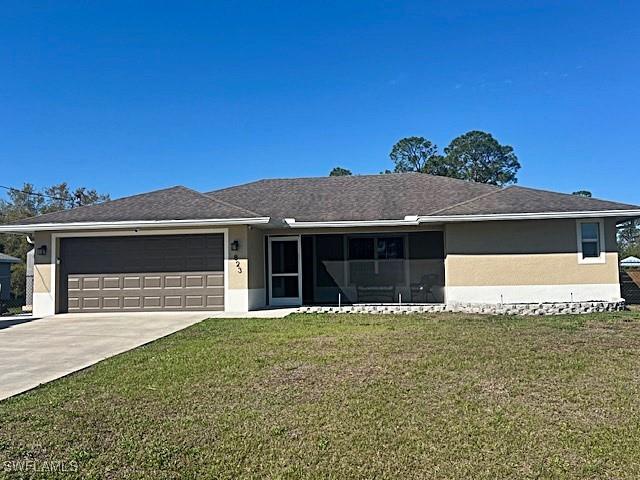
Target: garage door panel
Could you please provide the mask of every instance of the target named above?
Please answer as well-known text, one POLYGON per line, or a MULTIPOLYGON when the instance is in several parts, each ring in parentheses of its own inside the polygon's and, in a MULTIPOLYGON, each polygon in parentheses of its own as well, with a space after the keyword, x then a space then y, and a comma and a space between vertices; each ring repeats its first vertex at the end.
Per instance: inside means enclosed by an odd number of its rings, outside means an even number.
POLYGON ((68 290, 70 291, 74 291, 81 290, 81 284, 80 286, 81 279, 77 278, 69 278, 68 283, 68 290))
POLYGON ((141 297, 139 296, 125 296, 123 299, 123 309, 140 309, 142 308, 141 297))
POLYGON ((183 277, 180 275, 166 275, 165 278, 165 288, 167 289, 172 288, 176 288, 178 289, 183 288, 184 284, 183 281, 183 277))
POLYGON ((80 302, 82 310, 99 310, 101 305, 100 304, 100 298, 98 297, 93 296, 89 297, 81 298, 81 302, 80 302))
POLYGON ((115 310, 119 310, 121 307, 121 297, 103 297, 102 302, 102 308, 106 310, 111 309, 115 310))
POLYGON ((224 286, 224 276, 221 274, 208 274, 207 277, 207 287, 220 287, 224 286))
POLYGON ((91 311, 187 309, 224 310, 224 287, 223 234, 207 234, 201 235, 77 238, 66 238, 61 240, 61 306, 71 312, 91 311))
POLYGON ((123 288, 126 289, 140 289, 141 287, 141 277, 139 276, 124 275, 123 278, 123 288))
POLYGON ((68 302, 68 310, 71 311, 76 311, 80 310, 80 299, 77 297, 69 297, 68 302))
POLYGON ((100 290, 101 286, 100 285, 100 278, 99 278, 95 276, 90 276, 92 277, 86 277, 82 279, 81 284, 81 289, 85 291, 90 290, 100 290))

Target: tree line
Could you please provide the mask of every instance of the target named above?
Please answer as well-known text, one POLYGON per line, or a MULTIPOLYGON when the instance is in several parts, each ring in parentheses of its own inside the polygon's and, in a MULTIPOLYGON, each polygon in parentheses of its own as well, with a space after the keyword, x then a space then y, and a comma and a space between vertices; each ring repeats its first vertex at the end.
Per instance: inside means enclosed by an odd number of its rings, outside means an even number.
MULTIPOLYGON (((109 195, 99 193, 94 189, 83 187, 72 189, 64 182, 38 190, 32 183, 26 183, 20 188, 3 187, 7 189, 8 200, 0 199, 0 223, 8 223, 43 214, 106 201, 110 199, 109 195)), ((23 235, 0 234, 0 252, 21 259, 23 263, 12 265, 11 288, 15 298, 23 299, 26 292, 26 254, 32 247, 23 235)))

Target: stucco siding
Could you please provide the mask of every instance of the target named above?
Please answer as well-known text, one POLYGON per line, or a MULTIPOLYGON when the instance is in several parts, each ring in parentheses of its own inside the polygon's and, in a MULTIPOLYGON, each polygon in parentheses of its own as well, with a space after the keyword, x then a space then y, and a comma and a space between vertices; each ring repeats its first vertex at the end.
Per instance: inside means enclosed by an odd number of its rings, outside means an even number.
POLYGON ((241 225, 239 226, 233 226, 229 228, 229 257, 227 261, 228 275, 228 290, 246 290, 248 287, 248 263, 247 259, 249 246, 247 236, 247 226, 241 225), (235 251, 230 250, 230 246, 235 241, 239 241, 239 249, 235 251))
POLYGON ((578 262, 576 220, 548 220, 543 221, 512 221, 453 224, 447 225, 445 230, 446 258, 445 263, 446 287, 473 286, 582 285, 618 284, 617 254, 615 239, 615 222, 605 221, 605 263, 582 264, 578 262))
POLYGON ((51 240, 51 233, 45 232, 38 232, 33 237, 35 244, 36 252, 34 255, 34 293, 50 293, 52 285, 51 278, 51 253, 52 249, 51 240), (37 253, 37 249, 45 245, 47 249, 46 255, 40 255, 37 253))

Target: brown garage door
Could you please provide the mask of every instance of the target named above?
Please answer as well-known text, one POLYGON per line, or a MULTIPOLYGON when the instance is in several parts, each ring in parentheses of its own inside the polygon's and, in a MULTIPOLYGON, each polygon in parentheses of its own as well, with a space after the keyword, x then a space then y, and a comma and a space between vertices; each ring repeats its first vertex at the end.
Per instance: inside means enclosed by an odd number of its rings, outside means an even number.
POLYGON ((75 312, 108 311, 209 310, 224 310, 224 240, 222 234, 198 234, 194 235, 180 235, 117 237, 70 238, 61 239, 60 252, 61 272, 60 305, 62 311, 75 312))

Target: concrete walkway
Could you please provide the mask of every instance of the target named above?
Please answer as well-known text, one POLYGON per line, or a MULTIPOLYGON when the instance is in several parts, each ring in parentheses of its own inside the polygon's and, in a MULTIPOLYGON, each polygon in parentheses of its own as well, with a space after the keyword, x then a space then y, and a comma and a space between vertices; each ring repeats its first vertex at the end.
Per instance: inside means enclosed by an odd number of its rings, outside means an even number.
POLYGON ((118 314, 68 314, 36 319, 25 317, 0 318, 0 399, 6 398, 94 364, 100 361, 180 330, 212 316, 211 312, 187 313, 155 313, 146 312, 118 314))

